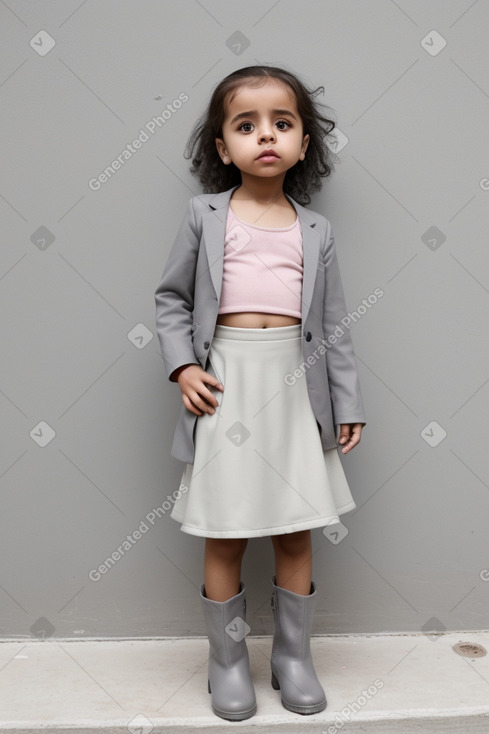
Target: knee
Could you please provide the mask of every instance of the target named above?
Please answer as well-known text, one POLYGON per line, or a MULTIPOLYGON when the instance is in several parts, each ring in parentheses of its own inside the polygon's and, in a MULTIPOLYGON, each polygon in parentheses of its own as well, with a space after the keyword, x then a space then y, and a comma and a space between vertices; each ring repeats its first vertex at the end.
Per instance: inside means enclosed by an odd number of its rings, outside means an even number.
POLYGON ((293 533, 274 536, 272 536, 272 540, 275 550, 285 554, 295 555, 309 551, 311 543, 311 537, 310 530, 306 530, 293 533))
POLYGON ((244 538, 217 539, 213 538, 206 538, 206 551, 223 562, 230 563, 241 561, 247 545, 248 539, 244 538))

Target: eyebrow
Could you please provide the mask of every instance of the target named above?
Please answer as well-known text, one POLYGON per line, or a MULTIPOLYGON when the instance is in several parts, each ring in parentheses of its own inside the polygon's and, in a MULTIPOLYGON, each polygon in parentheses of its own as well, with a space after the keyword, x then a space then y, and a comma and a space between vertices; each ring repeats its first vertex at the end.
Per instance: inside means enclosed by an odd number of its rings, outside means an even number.
MULTIPOLYGON (((238 114, 231 120, 230 124, 232 124, 240 119, 256 116, 257 112, 255 109, 251 111, 246 111, 238 114)), ((289 110, 285 109, 273 109, 272 114, 287 115, 295 119, 297 119, 295 115, 289 110)))

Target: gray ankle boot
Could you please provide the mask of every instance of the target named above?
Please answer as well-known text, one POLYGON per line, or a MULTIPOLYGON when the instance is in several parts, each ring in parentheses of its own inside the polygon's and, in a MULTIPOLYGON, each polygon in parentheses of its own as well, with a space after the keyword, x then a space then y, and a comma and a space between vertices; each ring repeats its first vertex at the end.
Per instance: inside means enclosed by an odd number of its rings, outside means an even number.
POLYGON ((272 579, 272 607, 275 626, 272 649, 271 667, 272 673, 271 683, 275 690, 281 690, 281 700, 284 707, 293 712, 303 714, 313 714, 324 710, 327 702, 325 694, 315 672, 310 649, 310 637, 317 596, 314 582, 311 583, 311 593, 307 596, 299 595, 276 585, 275 575, 272 579))
POLYGON ((201 597, 209 643, 208 684, 208 692, 212 694, 212 709, 216 715, 226 720, 239 721, 252 717, 256 712, 256 704, 255 693, 250 674, 248 652, 245 640, 246 628, 245 615, 246 611, 245 588, 241 581, 238 594, 223 602, 212 601, 206 597, 204 585, 201 586, 201 597))

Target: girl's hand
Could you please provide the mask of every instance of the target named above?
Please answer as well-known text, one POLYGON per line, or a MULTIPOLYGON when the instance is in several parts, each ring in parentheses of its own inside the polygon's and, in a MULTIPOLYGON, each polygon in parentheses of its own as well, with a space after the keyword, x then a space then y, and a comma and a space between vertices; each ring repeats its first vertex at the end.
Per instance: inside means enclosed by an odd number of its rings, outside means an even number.
POLYGON ((182 400, 186 408, 199 417, 205 413, 214 414, 216 408, 219 404, 216 398, 208 388, 207 384, 223 392, 224 387, 215 377, 203 370, 201 366, 196 364, 190 364, 181 368, 178 374, 177 380, 182 393, 182 400))
POLYGON ((339 443, 342 444, 342 453, 345 454, 355 447, 360 441, 362 430, 364 424, 360 423, 355 423, 351 424, 340 424, 340 430, 339 443))

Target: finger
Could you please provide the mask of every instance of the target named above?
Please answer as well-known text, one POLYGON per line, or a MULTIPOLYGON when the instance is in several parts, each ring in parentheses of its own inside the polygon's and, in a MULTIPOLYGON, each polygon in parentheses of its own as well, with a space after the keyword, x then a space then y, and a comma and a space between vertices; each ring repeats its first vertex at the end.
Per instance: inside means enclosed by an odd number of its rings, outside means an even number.
POLYGON ((201 416, 203 413, 196 407, 185 393, 182 393, 182 400, 184 404, 184 405, 189 411, 198 416, 201 416))
POLYGON ((219 383, 219 380, 208 373, 203 373, 205 374, 205 378, 203 380, 205 383, 210 385, 223 392, 224 388, 224 387, 220 381, 219 383))
POLYGON ((194 401, 200 407, 211 405, 215 408, 218 407, 219 403, 215 396, 208 388, 205 381, 203 381, 199 378, 189 386, 188 393, 194 401))
MULTIPOLYGON (((191 399, 194 405, 202 411, 206 413, 213 414, 215 411, 214 407, 204 398, 200 392, 194 391, 190 396, 191 399)), ((210 397, 214 400, 214 398, 211 393, 209 393, 210 397)), ((204 387, 203 391, 208 392, 204 387)), ((216 400, 216 407, 218 404, 216 400)))
POLYGON ((349 437, 349 441, 345 444, 344 444, 342 448, 342 452, 345 454, 349 452, 351 450, 359 443, 360 439, 360 435, 355 431, 353 431, 351 436, 349 437))
POLYGON ((218 400, 210 390, 203 384, 198 390, 198 394, 209 404, 216 408, 219 404, 218 400))
POLYGON ((352 437, 355 441, 355 445, 360 442, 362 431, 362 426, 360 425, 355 425, 353 428, 352 433, 352 437))
POLYGON ((349 425, 345 424, 341 425, 339 439, 339 443, 344 444, 350 439, 351 434, 351 430, 349 425))

